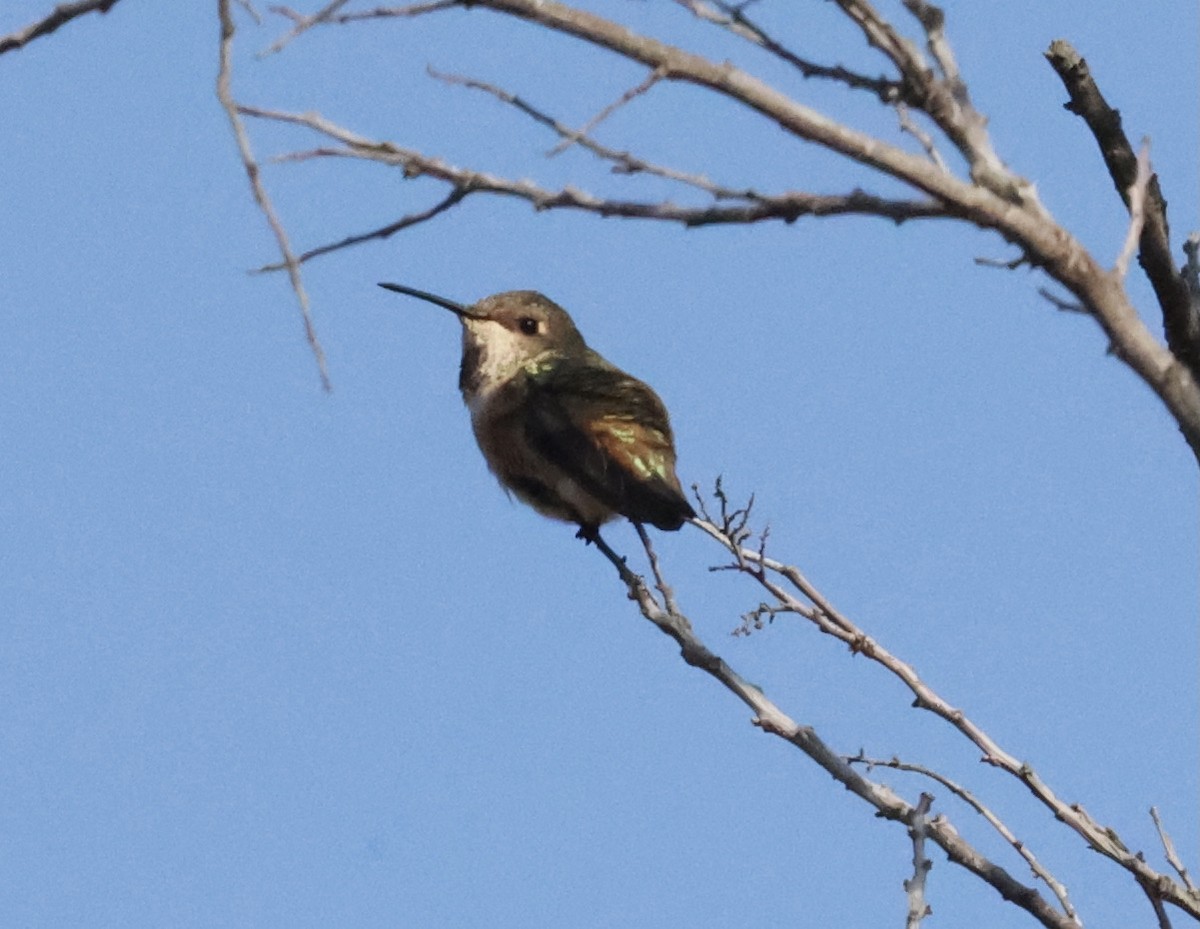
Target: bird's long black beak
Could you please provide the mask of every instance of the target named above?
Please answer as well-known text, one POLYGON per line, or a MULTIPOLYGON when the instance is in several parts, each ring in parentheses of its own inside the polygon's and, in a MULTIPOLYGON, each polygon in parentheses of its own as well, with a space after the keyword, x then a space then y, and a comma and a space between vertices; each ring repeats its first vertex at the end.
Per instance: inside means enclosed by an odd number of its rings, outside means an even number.
POLYGON ((377 286, 398 293, 415 297, 442 307, 449 310, 459 316, 467 318, 482 318, 482 314, 470 307, 431 293, 394 283, 380 282, 377 286))

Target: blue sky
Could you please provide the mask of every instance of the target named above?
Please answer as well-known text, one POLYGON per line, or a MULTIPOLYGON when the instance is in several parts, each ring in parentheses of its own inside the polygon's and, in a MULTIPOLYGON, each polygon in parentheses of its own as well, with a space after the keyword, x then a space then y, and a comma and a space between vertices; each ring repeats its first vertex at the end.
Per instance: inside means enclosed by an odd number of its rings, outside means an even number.
MULTIPOLYGON (((798 564, 830 598, 1053 784, 1165 869, 1147 810, 1157 804, 1185 859, 1198 871, 1197 466, 1155 397, 1111 357, 1096 326, 1040 299, 1038 276, 977 267, 974 256, 1011 257, 999 239, 947 224, 895 226, 865 218, 699 231, 549 212, 478 198, 422 228, 311 263, 305 275, 335 390, 322 393, 285 278, 244 273, 276 257, 213 92, 217 56, 215 4, 123 3, 1 58, 0 436, 5 447, 0 523, 0 924, 15 926, 899 926, 911 851, 902 829, 879 822, 803 757, 753 728, 742 705, 690 668, 624 597, 607 564, 559 525, 507 500, 483 466, 456 389, 459 337, 449 314, 375 288, 391 279, 467 301, 510 288, 538 288, 569 309, 594 348, 655 386, 673 411, 683 481, 755 496, 777 557, 798 564)), ((622 192, 583 152, 543 159, 553 140, 492 100, 428 80, 425 65, 495 81, 580 124, 642 75, 563 38, 531 53, 531 29, 478 11, 405 22, 313 30, 278 57, 254 58, 285 26, 240 19, 234 87, 245 102, 321 113, 354 129, 492 170, 622 192)), ((1083 124, 1062 109, 1063 91, 1040 55, 1060 35, 1078 45, 1134 140, 1148 134, 1179 244, 1197 222, 1196 5, 1171 0, 1148 16, 1128 3, 948 4, 949 33, 1002 157, 1037 184, 1046 206, 1105 261, 1117 256, 1127 222, 1083 124)), ((722 553, 687 528, 657 541, 684 608, 709 644, 836 748, 938 766, 984 795, 1067 885, 1089 928, 1154 923, 1136 888, 1060 827, 876 668, 794 620, 742 639, 728 634, 762 595, 730 574, 707 572, 722 553)), ((614 115, 604 140, 729 182, 830 191, 881 184, 694 91, 666 88, 614 115)), ((308 163, 267 167, 264 177, 298 249, 377 226, 437 199, 437 186, 373 166, 308 163)), ((762 64, 668 3, 603 5, 632 26, 757 66, 805 101, 894 138, 890 114, 762 64)), ((1030 925, 1029 919, 934 854, 930 924, 1030 925)), ((876 72, 882 66, 825 4, 803 4, 804 49, 876 72)), ((1028 873, 974 815, 935 788, 938 810, 1023 881, 1028 873)), ((250 124, 260 158, 313 145, 303 132, 250 124)), ((0 12, 0 35, 43 14, 50 4, 10 0, 0 12)), ((1150 292, 1134 273, 1130 292, 1154 325, 1150 292)), ((632 530, 613 526, 609 541, 637 559, 632 530)), ((912 800, 927 784, 880 774, 912 800)))

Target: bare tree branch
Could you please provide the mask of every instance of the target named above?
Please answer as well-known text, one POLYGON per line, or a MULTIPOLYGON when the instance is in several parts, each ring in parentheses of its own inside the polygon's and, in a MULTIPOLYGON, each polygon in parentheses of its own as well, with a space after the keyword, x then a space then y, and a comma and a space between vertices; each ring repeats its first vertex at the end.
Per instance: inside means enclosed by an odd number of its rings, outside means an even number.
MULTIPOLYGON (((614 163, 614 173, 652 175, 702 190, 717 199, 731 199, 760 200, 759 196, 749 188, 737 189, 716 184, 704 176, 688 173, 649 162, 626 151, 618 151, 594 140, 583 130, 572 129, 519 96, 492 84, 465 76, 440 72, 432 68, 427 68, 428 73, 433 77, 444 82, 481 91, 493 96, 551 129, 563 139, 579 145, 602 159, 614 163)), ((551 153, 562 147, 557 146, 551 153)))
POLYGON ((304 288, 298 263, 292 251, 285 231, 261 182, 259 166, 253 155, 248 136, 233 98, 231 87, 232 41, 236 31, 229 0, 217 0, 221 28, 217 96, 228 117, 255 200, 266 218, 283 256, 291 285, 299 303, 307 342, 316 360, 323 389, 328 392, 331 388, 324 351, 316 335, 307 294, 304 288))
POLYGON ((1192 317, 1200 317, 1200 232, 1193 232, 1184 243, 1183 248, 1186 258, 1185 265, 1180 271, 1187 287, 1192 305, 1192 317))
POLYGON ((293 20, 294 27, 278 39, 267 48, 259 53, 257 57, 262 58, 278 52, 300 35, 315 25, 330 19, 349 0, 334 0, 310 16, 303 16, 286 7, 271 7, 270 10, 293 20))
POLYGON ((905 0, 905 5, 921 23, 926 33, 927 45, 943 75, 938 79, 914 44, 901 35, 864 0, 836 0, 839 6, 862 30, 869 43, 884 53, 896 66, 909 92, 911 102, 928 115, 967 160, 972 180, 1006 200, 1023 205, 1046 215, 1031 184, 1008 169, 995 152, 986 129, 987 121, 973 106, 943 32, 944 15, 940 9, 921 0, 905 0))
MULTIPOLYGON (((608 200, 572 187, 550 192, 530 182, 512 181, 465 168, 456 168, 398 146, 353 138, 320 118, 260 111, 257 115, 303 123, 341 138, 347 149, 324 152, 397 164, 411 175, 424 174, 475 191, 522 197, 539 209, 567 208, 588 210, 602 216, 653 218, 693 225, 780 219, 789 222, 800 216, 863 213, 899 220, 931 215, 950 216, 999 233, 1065 289, 1103 329, 1113 355, 1133 369, 1164 402, 1200 462, 1200 360, 1193 366, 1179 347, 1189 341, 1178 334, 1190 324, 1200 333, 1198 313, 1167 314, 1180 322, 1168 329, 1168 347, 1162 346, 1140 319, 1117 275, 1099 264, 1074 236, 1057 224, 1040 203, 1033 185, 1006 168, 993 149, 983 116, 974 109, 945 36, 943 13, 925 0, 905 0, 922 27, 936 71, 916 44, 901 35, 864 0, 836 0, 837 6, 894 65, 906 90, 904 99, 927 115, 970 165, 970 180, 961 179, 928 159, 853 129, 803 105, 728 62, 715 62, 643 35, 591 13, 553 0, 457 0, 453 6, 509 15, 608 50, 676 81, 708 89, 762 116, 788 132, 914 188, 933 202, 885 201, 857 192, 832 199, 792 193, 736 206, 680 207, 668 201, 654 203, 608 200)), ((415 4, 369 12, 370 16, 412 16, 450 5, 415 4)), ((751 36, 753 28, 730 21, 738 35, 751 36)), ((350 14, 338 14, 321 21, 348 21, 350 14)), ((1154 225, 1152 208, 1141 237, 1154 225)), ((1151 180, 1150 202, 1157 187, 1151 180)))
POLYGON ((732 4, 717 0, 712 4, 699 0, 675 0, 697 17, 720 26, 733 34, 758 46, 795 68, 806 78, 823 78, 844 84, 849 88, 867 90, 875 94, 883 103, 890 104, 904 101, 907 89, 903 83, 882 77, 873 78, 840 66, 826 66, 802 58, 770 35, 745 13, 746 3, 732 4))
POLYGON ((1156 340, 1142 322, 1122 287, 1071 234, 1055 223, 1037 199, 1033 186, 1008 170, 996 156, 986 132, 986 122, 964 95, 956 96, 946 82, 934 79, 917 47, 901 37, 862 0, 837 0, 838 5, 862 27, 869 40, 892 58, 908 80, 918 82, 925 111, 970 162, 972 182, 960 180, 924 158, 850 128, 800 104, 728 62, 720 64, 644 36, 588 12, 549 0, 471 0, 470 7, 508 14, 585 41, 652 68, 663 69, 668 78, 710 89, 764 116, 790 132, 912 186, 944 204, 947 213, 999 233, 1024 251, 1031 261, 1068 289, 1099 323, 1115 349, 1114 354, 1136 371, 1171 411, 1196 456, 1200 461, 1200 386, 1190 370, 1156 340))
POLYGON ((606 106, 583 125, 580 129, 570 132, 564 141, 555 146, 548 154, 553 157, 564 151, 581 138, 588 136, 595 127, 608 118, 619 109, 638 97, 648 92, 651 88, 665 77, 665 73, 657 69, 649 74, 643 81, 626 91, 614 102, 606 106))
POLYGON ((911 817, 909 832, 913 848, 913 876, 903 882, 908 899, 908 908, 906 918, 906 929, 918 929, 926 916, 933 912, 926 899, 926 886, 928 874, 933 864, 925 854, 925 842, 929 829, 928 815, 934 798, 930 794, 922 792, 911 817))
POLYGON ((52 33, 75 18, 91 12, 106 13, 120 0, 74 0, 76 1, 58 4, 51 13, 21 29, 4 36, 0 36, 0 54, 22 48, 32 40, 52 33))
MULTIPOLYGON (((833 751, 811 726, 797 724, 758 687, 745 680, 698 638, 688 617, 656 599, 643 580, 630 570, 626 562, 597 535, 590 540, 615 567, 622 582, 644 617, 679 644, 684 661, 715 678, 755 712, 754 725, 801 750, 853 794, 871 805, 882 818, 899 822, 912 829, 917 807, 906 802, 886 786, 859 775, 845 757, 833 751)), ((924 823, 928 837, 946 853, 949 860, 969 870, 996 890, 1002 898, 1024 909, 1049 929, 1078 929, 1078 924, 1059 913, 1037 890, 1019 881, 968 843, 944 816, 924 823)), ((660 573, 652 550, 648 551, 660 589, 670 590, 660 573)), ((703 529, 703 520, 692 520, 703 529)))
POLYGON ((921 145, 932 162, 942 170, 948 172, 949 168, 939 152, 931 135, 925 131, 911 118, 908 107, 903 102, 899 102, 895 105, 901 130, 913 136, 921 145))
POLYGON ((1167 861, 1176 872, 1187 888, 1194 892, 1200 892, 1190 877, 1187 869, 1178 855, 1173 842, 1163 826, 1157 808, 1151 807, 1150 814, 1163 846, 1167 861))
POLYGON ((896 758, 885 760, 868 758, 861 753, 848 759, 851 763, 863 763, 869 768, 882 767, 915 773, 935 781, 945 787, 984 818, 1025 861, 1035 875, 1047 885, 1058 900, 1065 914, 1081 927, 1076 910, 1071 902, 1066 888, 1032 853, 1025 842, 1018 838, 1002 820, 970 791, 957 782, 934 770, 921 765, 903 762, 896 758))
POLYGON ((1147 190, 1152 175, 1150 164, 1148 140, 1144 140, 1137 160, 1137 171, 1134 180, 1127 193, 1127 202, 1129 206, 1130 220, 1125 241, 1114 266, 1114 272, 1120 280, 1125 278, 1129 263, 1138 247, 1145 221, 1146 211, 1147 190))
MULTIPOLYGON (((1185 300, 1189 312, 1174 316, 1160 292, 1168 333, 1168 349, 1142 323, 1123 286, 1135 248, 1150 279, 1184 287, 1194 277, 1200 295, 1200 272, 1193 247, 1183 276, 1171 265, 1164 207, 1146 152, 1129 175, 1123 157, 1132 153, 1116 119, 1087 74, 1062 56, 1055 66, 1098 141, 1108 138, 1115 155, 1108 168, 1130 208, 1130 225, 1113 269, 1102 265, 1041 205, 1033 185, 1005 165, 993 147, 984 116, 975 109, 946 34, 943 11, 925 0, 902 0, 923 31, 923 43, 906 38, 865 0, 834 0, 896 73, 879 79, 806 61, 750 19, 741 5, 712 0, 676 0, 685 9, 809 75, 837 81, 851 89, 869 89, 898 111, 901 128, 919 140, 923 154, 863 133, 798 102, 732 63, 709 60, 556 0, 461 0, 343 13, 344 0, 333 0, 310 17, 277 7, 296 26, 273 49, 315 25, 371 18, 410 16, 456 7, 500 13, 575 38, 649 69, 649 77, 575 129, 505 89, 478 80, 429 72, 440 79, 488 93, 549 129, 561 140, 551 155, 578 144, 622 174, 651 174, 713 198, 705 205, 614 199, 571 186, 556 189, 456 165, 395 143, 367 138, 313 113, 294 113, 235 104, 229 95, 223 30, 224 103, 230 113, 256 197, 276 232, 285 261, 262 270, 287 269, 297 287, 301 261, 426 222, 478 192, 517 198, 539 210, 564 209, 695 226, 853 213, 893 219, 956 218, 998 233, 1020 253, 1006 268, 1026 264, 1044 271, 1064 294, 1043 287, 1041 293, 1058 308, 1089 314, 1101 326, 1114 353, 1161 397, 1200 461, 1200 370, 1178 353, 1184 335, 1200 343, 1200 298, 1185 300), (618 108, 646 94, 660 82, 677 82, 712 92, 762 117, 796 138, 818 145, 914 191, 917 199, 883 199, 856 189, 847 194, 823 195, 792 191, 772 195, 717 184, 705 176, 653 163, 598 142, 590 131, 618 108), (317 133, 333 143, 286 158, 340 157, 374 161, 446 185, 444 199, 379 228, 293 256, 260 185, 239 118, 245 116, 292 124, 317 133), (969 177, 951 168, 938 152, 938 143, 951 144, 969 166, 969 177)), ((1080 922, 1064 889, 982 803, 955 782, 927 772, 987 817, 1059 899, 1063 912, 967 846, 943 817, 928 819, 929 801, 908 804, 884 786, 859 775, 807 726, 798 725, 701 642, 678 604, 645 532, 640 532, 658 594, 654 593, 598 535, 592 540, 613 565, 644 615, 678 643, 685 661, 709 673, 755 711, 755 724, 795 745, 885 818, 906 823, 914 842, 914 874, 908 883, 911 926, 924 917, 925 837, 1048 926, 1078 929, 1080 922)), ((1151 867, 1081 806, 1063 801, 1031 767, 1003 749, 982 727, 936 693, 908 663, 893 655, 832 606, 797 569, 767 557, 765 532, 756 549, 745 547, 749 509, 729 511, 721 491, 721 519, 694 521, 734 556, 729 568, 752 577, 771 597, 747 616, 746 628, 778 613, 796 613, 899 678, 915 697, 914 706, 935 713, 983 753, 982 760, 1018 780, 1032 796, 1094 849, 1126 870, 1152 901, 1161 926, 1169 926, 1165 903, 1200 918, 1200 894, 1182 871, 1183 884, 1151 867)))
MULTIPOLYGON (((402 230, 429 220, 454 206, 464 198, 467 192, 460 188, 453 188, 447 196, 437 203, 427 209, 409 214, 396 221, 365 233, 349 236, 338 241, 310 249, 297 257, 296 262, 302 264, 311 259, 368 241, 385 239, 402 230)), ((286 263, 271 263, 256 269, 256 273, 272 272, 282 270, 287 267, 286 263)))
POLYGON ((1162 897, 1157 893, 1155 888, 1146 884, 1145 882, 1139 880, 1139 884, 1146 895, 1154 911, 1158 927, 1158 929, 1173 929, 1172 923, 1166 910, 1162 897))
MULTIPOLYGON (((1144 221, 1139 239, 1139 262, 1151 284, 1162 309, 1164 330, 1169 348, 1188 368, 1194 377, 1200 377, 1200 322, 1191 310, 1187 287, 1176 269, 1171 252, 1165 202, 1156 176, 1152 175, 1148 185, 1144 221)), ((1092 77, 1086 61, 1066 40, 1055 40, 1045 55, 1066 89, 1069 99, 1064 108, 1083 118, 1096 141, 1116 189, 1128 206, 1130 191, 1136 180, 1138 170, 1137 157, 1122 127, 1120 114, 1108 104, 1092 77)))
MULTIPOLYGON (((346 13, 333 13, 318 20, 313 20, 311 26, 339 24, 376 19, 405 18, 436 12, 461 5, 462 0, 427 0, 427 2, 418 2, 396 7, 378 7, 371 10, 357 11, 346 13)), ((271 7, 272 11, 297 23, 310 18, 290 7, 279 5, 271 7)))
POLYGON ((801 217, 853 214, 879 216, 897 223, 916 218, 943 218, 948 215, 936 202, 913 200, 890 200, 856 190, 844 195, 826 195, 791 192, 775 195, 756 195, 754 201, 742 205, 685 207, 667 201, 649 202, 608 199, 571 187, 551 191, 527 180, 514 180, 451 165, 444 161, 388 142, 370 140, 312 113, 299 114, 242 105, 237 108, 242 115, 305 126, 343 144, 342 148, 315 149, 309 154, 370 160, 401 168, 409 178, 428 176, 463 190, 465 195, 483 193, 506 195, 529 201, 536 210, 577 209, 601 215, 669 221, 691 227, 717 224, 750 223, 773 219, 790 223, 801 217))
POLYGON ((944 33, 945 14, 941 9, 923 0, 904 0, 905 7, 918 19, 926 33, 927 48, 937 65, 952 94, 958 97, 967 97, 967 91, 954 55, 944 33))
POLYGON ((799 570, 739 544, 739 538, 723 526, 704 518, 692 522, 736 556, 731 568, 753 578, 777 600, 780 611, 793 612, 813 622, 820 631, 847 644, 851 650, 879 664, 904 683, 915 696, 914 707, 930 711, 947 722, 983 752, 982 761, 1008 773, 1026 787, 1028 791, 1095 850, 1130 872, 1138 881, 1153 886, 1163 899, 1200 919, 1200 894, 1155 870, 1127 848, 1112 828, 1101 825, 1080 805, 1065 802, 1044 782, 1034 769, 1006 751, 961 709, 950 704, 923 681, 911 665, 894 655, 837 610, 799 570), (809 602, 804 603, 773 579, 773 575, 784 579, 809 602))

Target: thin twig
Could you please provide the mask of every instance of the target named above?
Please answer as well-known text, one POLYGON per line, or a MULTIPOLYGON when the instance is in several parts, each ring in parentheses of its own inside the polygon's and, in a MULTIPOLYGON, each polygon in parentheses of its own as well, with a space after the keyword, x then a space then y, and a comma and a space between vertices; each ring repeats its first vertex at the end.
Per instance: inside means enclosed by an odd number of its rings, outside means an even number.
MULTIPOLYGON (((550 0, 470 0, 471 10, 489 10, 576 38, 649 68, 666 67, 669 80, 706 89, 768 120, 793 137, 803 139, 918 190, 930 198, 941 215, 962 219, 1000 234, 1086 307, 1116 349, 1114 354, 1139 375, 1169 410, 1200 461, 1200 384, 1186 362, 1180 363, 1183 342, 1168 332, 1169 351, 1146 326, 1123 288, 1114 283, 1110 268, 1102 267, 1080 242, 1044 211, 1031 184, 1007 169, 992 150, 984 118, 964 99, 957 98, 912 42, 900 39, 865 0, 835 0, 837 6, 898 61, 902 79, 912 83, 924 110, 971 165, 971 182, 941 170, 924 156, 856 130, 798 101, 727 61, 718 62, 659 41, 581 8, 550 0)), ((600 216, 617 215, 665 220, 691 225, 776 219, 788 220, 818 212, 807 208, 813 204, 747 204, 734 210, 678 208, 669 202, 653 204, 606 201, 570 188, 548 192, 533 185, 493 178, 501 183, 487 192, 522 197, 539 209, 562 208, 588 210, 600 216)), ((371 152, 358 147, 350 155, 401 165, 410 173, 433 173, 411 157, 381 149, 371 152)), ((864 212, 900 220, 914 216, 910 207, 857 209, 864 201, 851 199, 834 204, 833 212, 864 212)), ((456 169, 459 178, 487 179, 488 175, 456 169)))
POLYGON ((236 0, 239 6, 243 8, 246 12, 254 20, 256 25, 261 25, 263 20, 261 15, 250 0, 236 0))
POLYGON ((759 195, 747 188, 732 188, 716 184, 704 176, 684 172, 647 161, 626 151, 620 151, 604 145, 593 139, 582 130, 574 130, 519 96, 493 84, 463 75, 441 72, 429 67, 427 71, 431 77, 446 83, 484 92, 513 107, 538 123, 551 129, 563 139, 571 143, 576 143, 601 159, 614 163, 613 172, 624 174, 649 174, 699 189, 718 199, 736 199, 757 200, 759 195))
POLYGON ((581 529, 578 537, 584 540, 585 544, 594 545, 615 567, 622 582, 629 590, 631 599, 637 599, 634 592, 639 590, 645 591, 644 581, 628 567, 626 560, 615 552, 602 537, 597 529, 593 529, 586 533, 581 529))
POLYGON ((879 664, 906 685, 915 697, 913 706, 930 711, 950 724, 983 753, 982 761, 1013 776, 1058 819, 1064 822, 1092 848, 1119 864, 1140 881, 1149 881, 1165 899, 1193 915, 1200 916, 1200 894, 1174 881, 1131 853, 1112 828, 1100 825, 1080 804, 1069 804, 1060 799, 1032 767, 1007 752, 960 708, 953 706, 923 681, 911 665, 891 653, 834 607, 798 569, 739 545, 714 524, 697 519, 693 523, 727 549, 737 553, 737 563, 749 566, 743 572, 754 578, 784 606, 809 619, 822 632, 843 641, 855 654, 860 654, 879 664), (781 577, 814 606, 808 607, 773 579, 772 574, 781 577))
POLYGON ((229 0, 217 0, 221 29, 217 96, 228 117, 255 200, 268 222, 284 260, 292 287, 299 303, 306 339, 316 360, 322 387, 327 392, 332 389, 324 352, 316 334, 307 294, 304 288, 299 265, 292 251, 284 228, 260 179, 260 168, 254 157, 245 127, 241 119, 238 106, 232 97, 231 78, 232 40, 236 32, 229 0))
POLYGON ((921 765, 904 762, 896 758, 885 760, 868 758, 861 752, 848 760, 852 763, 861 763, 869 768, 882 767, 918 774, 933 780, 947 789, 985 819, 1024 860, 1034 874, 1046 884, 1055 896, 1066 915, 1081 929, 1082 925, 1076 910, 1070 900, 1067 888, 1035 856, 1024 841, 1018 838, 1004 822, 969 790, 937 771, 921 765))
POLYGON ((770 196, 758 195, 754 202, 730 206, 715 204, 699 207, 684 207, 668 201, 651 202, 618 200, 599 197, 571 186, 552 191, 527 180, 514 180, 450 165, 446 162, 394 144, 366 139, 313 113, 299 114, 241 105, 237 109, 242 115, 305 126, 342 143, 345 147, 315 150, 314 154, 365 159, 401 168, 407 177, 428 176, 465 190, 468 194, 489 193, 516 197, 528 201, 536 210, 575 209, 602 215, 676 222, 689 227, 728 223, 741 224, 772 220, 790 223, 801 217, 856 214, 877 216, 898 223, 917 218, 948 218, 950 214, 934 201, 884 199, 858 190, 838 196, 792 192, 770 196))
POLYGON ((666 77, 666 69, 656 68, 640 83, 627 90, 616 100, 606 106, 577 130, 569 130, 567 136, 546 154, 550 157, 557 156, 582 138, 586 137, 601 123, 622 107, 638 97, 649 92, 655 85, 666 77))
POLYGON ((758 46, 798 70, 804 78, 821 78, 841 83, 852 89, 868 90, 877 96, 881 102, 889 105, 905 99, 907 91, 905 84, 882 77, 873 78, 838 65, 834 66, 823 65, 801 57, 772 36, 759 24, 745 14, 746 3, 732 4, 718 0, 712 5, 702 0, 676 0, 699 18, 719 26, 737 36, 758 46))
POLYGON ((965 93, 965 89, 955 57, 944 32, 945 14, 940 8, 922 0, 904 0, 904 6, 917 18, 925 32, 927 48, 953 93, 965 93))
MULTIPOLYGON (((328 25, 339 25, 373 19, 406 18, 462 6, 461 0, 429 0, 429 2, 412 3, 397 7, 378 7, 374 9, 344 13, 335 13, 313 22, 311 26, 328 25)), ((295 22, 300 22, 309 18, 290 7, 280 5, 271 7, 272 11, 295 22)))
POLYGON ((279 38, 267 48, 257 54, 257 58, 261 59, 278 52, 300 35, 312 27, 330 19, 349 0, 334 0, 310 16, 297 15, 291 8, 278 7, 270 7, 271 11, 285 16, 293 21, 293 28, 279 38))
POLYGON ((1138 880, 1139 885, 1145 894, 1153 909, 1159 929, 1173 929, 1172 923, 1166 910, 1163 900, 1154 887, 1143 880, 1138 880))
POLYGON ((1078 302, 1066 299, 1055 294, 1046 287, 1038 287, 1038 294, 1060 311, 1084 314, 1090 313, 1087 308, 1078 302))
POLYGON ((944 33, 944 15, 940 9, 921 0, 905 0, 905 5, 920 21, 926 33, 926 43, 943 77, 938 77, 914 43, 903 36, 865 0, 836 0, 837 4, 862 31, 868 42, 886 55, 898 69, 909 91, 908 102, 927 114, 968 162, 972 181, 997 196, 1049 220, 1049 214, 1040 203, 1033 184, 1008 169, 996 152, 990 138, 985 117, 974 108, 966 86, 960 78, 953 54, 944 33))
POLYGON ((895 105, 901 130, 913 136, 921 145, 931 160, 943 171, 949 170, 944 160, 939 152, 931 135, 923 130, 911 117, 907 105, 898 101, 895 105))
POLYGON ((658 557, 647 531, 641 523, 633 523, 645 550, 656 582, 656 587, 662 596, 664 606, 670 613, 682 616, 672 588, 666 581, 661 571, 658 557))
MULTIPOLYGON (((404 229, 429 220, 454 206, 467 195, 468 191, 455 187, 442 200, 425 210, 408 214, 400 219, 372 231, 354 235, 306 251, 297 257, 297 263, 302 264, 313 258, 372 240, 383 240, 404 229)), ((286 268, 287 264, 278 262, 265 265, 257 269, 255 273, 273 272, 286 268)))
MULTIPOLYGON (((1186 365, 1194 377, 1200 378, 1200 327, 1192 310, 1187 287, 1177 270, 1171 249, 1165 202, 1157 178, 1152 175, 1147 186, 1138 257, 1139 263, 1154 289, 1162 313, 1164 333, 1172 353, 1186 365)), ((1122 126, 1120 113, 1109 105, 1093 78, 1086 61, 1070 43, 1060 39, 1052 42, 1045 56, 1063 84, 1069 99, 1064 108, 1083 119, 1096 143, 1115 188, 1126 204, 1139 170, 1138 159, 1122 126)))
MULTIPOLYGON (((670 607, 657 601, 643 580, 628 569, 623 559, 610 549, 597 543, 605 557, 616 567, 630 598, 637 603, 642 615, 678 643, 684 661, 712 676, 755 712, 753 723, 765 732, 780 737, 803 752, 852 793, 872 805, 881 817, 903 823, 912 830, 917 807, 909 804, 888 787, 861 775, 845 757, 835 753, 811 726, 797 724, 758 687, 743 678, 699 639, 692 624, 676 605, 670 607)), ((924 823, 927 836, 946 853, 950 861, 967 869, 994 888, 1004 899, 1021 907, 1049 929, 1078 929, 1075 923, 1062 916, 1035 888, 1023 884, 968 843, 944 816, 924 823)), ((656 570, 656 580, 669 590, 669 586, 656 570)), ((597 542, 598 532, 590 541, 597 542)))
POLYGON ((1015 270, 1023 265, 1031 265, 1028 255, 1022 253, 1014 258, 1006 260, 980 256, 974 257, 974 263, 979 266, 1011 270, 1015 270))
POLYGON ((45 17, 7 35, 0 37, 0 54, 22 48, 32 40, 52 33, 75 18, 91 12, 106 13, 120 0, 75 0, 75 2, 60 3, 45 17))
POLYGON ((1180 877, 1186 887, 1193 891, 1198 889, 1192 881, 1186 868, 1178 855, 1173 842, 1163 826, 1157 808, 1152 806, 1149 811, 1163 846, 1167 861, 1180 877))
POLYGON ((1147 193, 1151 175, 1148 139, 1144 139, 1137 159, 1137 170, 1134 180, 1130 186, 1127 197, 1130 219, 1125 241, 1114 266, 1114 273, 1118 279, 1124 279, 1127 273, 1129 263, 1138 248, 1145 222, 1147 193))

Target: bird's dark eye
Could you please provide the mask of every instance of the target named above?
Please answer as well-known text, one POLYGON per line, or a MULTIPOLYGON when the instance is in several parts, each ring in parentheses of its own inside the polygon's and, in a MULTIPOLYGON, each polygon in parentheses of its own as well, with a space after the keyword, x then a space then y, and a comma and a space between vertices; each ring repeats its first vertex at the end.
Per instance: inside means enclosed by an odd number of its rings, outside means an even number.
POLYGON ((518 322, 519 329, 523 334, 530 335, 534 335, 538 333, 539 329, 539 322, 535 318, 529 317, 521 317, 518 322))

